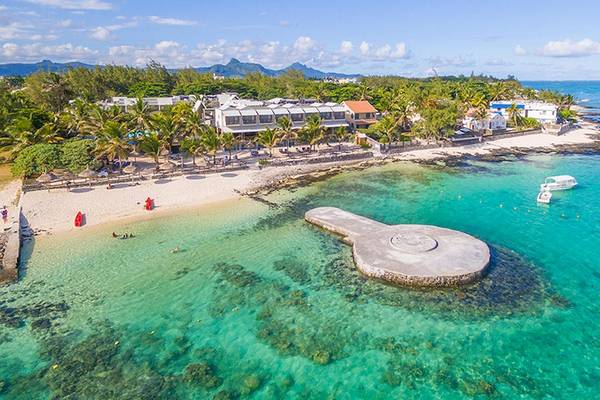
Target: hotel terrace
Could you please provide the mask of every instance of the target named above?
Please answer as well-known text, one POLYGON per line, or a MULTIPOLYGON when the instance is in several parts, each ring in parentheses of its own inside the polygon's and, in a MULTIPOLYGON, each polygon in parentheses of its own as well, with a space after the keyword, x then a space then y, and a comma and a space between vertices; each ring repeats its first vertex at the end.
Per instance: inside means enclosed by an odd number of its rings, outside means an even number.
POLYGON ((326 103, 310 102, 299 100, 280 99, 278 98, 266 101, 237 99, 236 98, 214 109, 214 125, 220 132, 230 132, 241 137, 252 136, 269 128, 276 128, 278 120, 283 117, 288 117, 292 122, 294 129, 301 129, 310 116, 315 115, 321 117, 321 126, 329 131, 341 127, 350 126, 346 120, 346 108, 340 104, 330 102, 326 103))

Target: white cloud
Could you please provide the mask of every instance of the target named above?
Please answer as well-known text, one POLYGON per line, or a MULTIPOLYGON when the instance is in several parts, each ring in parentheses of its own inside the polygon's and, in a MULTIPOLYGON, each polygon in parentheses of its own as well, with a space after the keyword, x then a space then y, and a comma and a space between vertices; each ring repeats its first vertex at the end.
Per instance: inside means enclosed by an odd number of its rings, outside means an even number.
POLYGON ((82 46, 75 46, 70 43, 55 45, 44 45, 40 43, 36 43, 24 45, 18 45, 14 43, 5 43, 1 48, 0 53, 0 57, 6 61, 37 61, 50 58, 55 61, 81 61, 96 62, 98 51, 82 46))
POLYGON ((293 47, 300 52, 305 53, 309 51, 315 49, 316 45, 315 41, 311 38, 307 36, 299 36, 294 43, 293 47))
POLYGON ((34 4, 59 8, 63 9, 78 10, 108 10, 112 9, 112 5, 109 2, 100 0, 25 0, 34 4))
POLYGON ((99 26, 90 30, 90 35, 92 38, 103 41, 112 38, 112 32, 116 31, 137 26, 138 22, 134 20, 134 21, 127 22, 122 24, 117 24, 105 26, 99 26))
POLYGON ((25 35, 26 31, 26 27, 22 24, 15 22, 10 22, 12 23, 4 24, 0 25, 0 40, 7 40, 16 39, 20 38, 25 35))
POLYGON ((551 41, 545 44, 539 53, 541 56, 556 57, 581 57, 600 54, 600 43, 587 38, 579 41, 574 41, 570 39, 566 39, 561 41, 551 41))
POLYGON ((91 37, 98 40, 106 40, 110 37, 111 33, 111 32, 108 28, 99 26, 91 30, 91 37))
POLYGON ((400 43, 396 43, 395 48, 391 55, 392 57, 397 58, 407 58, 408 56, 408 52, 406 44, 402 42, 398 42, 400 43))
POLYGON ((67 28, 72 26, 72 20, 68 19, 64 20, 59 22, 59 26, 63 28, 67 28))
POLYGON ((527 51, 519 44, 517 44, 514 49, 514 54, 518 56, 522 56, 527 54, 527 51))
POLYGON ((155 45, 155 48, 160 51, 165 51, 179 47, 179 43, 172 41, 161 41, 155 45))
POLYGON ((362 41, 359 47, 361 54, 364 56, 368 55, 370 51, 370 46, 371 46, 368 42, 364 41, 362 41))
POLYGON ((351 52, 352 54, 353 46, 352 42, 348 41, 342 41, 341 45, 340 46, 340 53, 344 54, 345 55, 349 55, 351 52))
POLYGON ((151 16, 150 15, 149 20, 154 23, 163 25, 182 26, 192 26, 197 24, 197 22, 196 21, 180 19, 172 18, 167 18, 156 16, 151 16))
POLYGON ((384 59, 390 56, 391 49, 390 45, 386 44, 382 46, 375 50, 374 54, 376 58, 380 59, 384 59))

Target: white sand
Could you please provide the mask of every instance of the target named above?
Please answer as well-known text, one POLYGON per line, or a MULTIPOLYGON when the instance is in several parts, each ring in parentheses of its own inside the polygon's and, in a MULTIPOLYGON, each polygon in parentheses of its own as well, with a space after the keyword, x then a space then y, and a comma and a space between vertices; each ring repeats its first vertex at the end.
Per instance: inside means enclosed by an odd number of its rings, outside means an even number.
MULTIPOLYGON (((23 196, 23 213, 33 231, 62 232, 74 229, 74 217, 79 210, 86 214, 86 227, 113 222, 127 218, 146 218, 159 215, 165 211, 208 205, 240 197, 238 191, 248 191, 264 185, 283 176, 296 175, 321 169, 332 168, 337 164, 330 163, 319 165, 306 165, 290 167, 273 167, 260 171, 255 169, 231 173, 207 175, 200 179, 189 179, 185 177, 177 177, 166 183, 144 182, 136 186, 123 186, 108 190, 102 187, 85 188, 68 192, 64 189, 58 190, 28 192, 23 196), (144 211, 143 204, 147 197, 153 198, 157 207, 153 212, 144 211)), ((583 128, 571 131, 561 136, 539 134, 505 139, 462 147, 418 150, 397 155, 393 159, 411 160, 436 158, 444 155, 483 154, 494 149, 515 147, 530 148, 551 147, 555 145, 588 143, 594 141, 593 135, 599 133, 587 125, 583 128)))

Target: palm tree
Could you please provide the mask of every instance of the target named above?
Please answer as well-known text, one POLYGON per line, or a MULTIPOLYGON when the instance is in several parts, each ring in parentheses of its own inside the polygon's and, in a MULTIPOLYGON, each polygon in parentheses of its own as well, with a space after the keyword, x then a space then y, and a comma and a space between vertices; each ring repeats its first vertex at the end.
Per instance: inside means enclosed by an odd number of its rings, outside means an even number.
POLYGON ((213 127, 207 127, 204 131, 201 137, 201 142, 204 149, 208 155, 213 157, 213 164, 216 164, 216 155, 221 145, 220 137, 216 131, 213 127))
POLYGON ((120 173, 122 170, 122 160, 126 158, 131 150, 131 146, 128 142, 126 124, 108 120, 99 134, 96 147, 96 152, 98 153, 98 157, 106 157, 111 163, 116 159, 118 160, 120 173))
POLYGON ((398 130, 398 126, 399 122, 391 113, 385 116, 376 124, 375 129, 379 130, 383 137, 381 141, 387 144, 388 150, 390 149, 397 136, 398 130))
POLYGON ((345 126, 341 126, 339 127, 333 131, 333 135, 336 139, 338 143, 338 151, 341 151, 341 145, 343 140, 348 136, 348 132, 345 126))
POLYGON ((221 144, 224 150, 227 150, 229 154, 229 157, 231 160, 232 150, 235 145, 236 141, 234 134, 230 132, 226 132, 221 134, 221 139, 220 137, 221 144))
POLYGON ((267 129, 258 133, 255 140, 259 144, 268 148, 270 157, 272 157, 272 150, 277 144, 281 140, 280 133, 276 130, 268 128, 267 129))
POLYGON ((199 136, 189 135, 181 141, 180 148, 191 156, 193 165, 196 166, 196 156, 204 152, 204 148, 201 140, 199 136))
POLYGON ((47 144, 54 144, 62 142, 64 138, 58 134, 56 127, 53 123, 46 123, 37 129, 30 114, 30 117, 23 116, 17 117, 6 129, 4 134, 0 138, 0 148, 9 149, 11 158, 15 158, 21 150, 32 145, 44 143, 47 144))
POLYGON ((170 153, 174 142, 180 133, 182 125, 180 116, 169 110, 152 115, 151 126, 158 134, 164 146, 170 153))
POLYGON ((78 135, 82 135, 86 129, 86 124, 88 120, 91 104, 82 99, 78 98, 62 113, 59 116, 60 125, 66 128, 69 136, 78 135))
POLYGON ((286 148, 289 148, 290 139, 296 139, 296 134, 293 129, 293 124, 291 120, 288 116, 283 116, 277 120, 277 124, 279 133, 282 140, 286 140, 286 148))
POLYGON ((321 125, 321 118, 317 115, 312 115, 306 119, 306 124, 301 131, 303 138, 310 146, 311 150, 323 139, 324 133, 324 129, 321 125))
POLYGON ((150 112, 148 106, 144 101, 142 97, 138 97, 135 104, 128 110, 130 114, 129 118, 130 124, 130 128, 139 131, 144 132, 150 129, 151 117, 150 112))
POLYGON ((158 133, 154 132, 149 132, 143 136, 139 142, 140 149, 147 155, 151 156, 156 165, 156 170, 158 171, 160 164, 160 155, 163 149, 163 143, 162 143, 158 133))
POLYGON ((508 107, 507 112, 509 117, 509 121, 513 126, 517 127, 522 125, 524 119, 516 103, 513 103, 508 107))

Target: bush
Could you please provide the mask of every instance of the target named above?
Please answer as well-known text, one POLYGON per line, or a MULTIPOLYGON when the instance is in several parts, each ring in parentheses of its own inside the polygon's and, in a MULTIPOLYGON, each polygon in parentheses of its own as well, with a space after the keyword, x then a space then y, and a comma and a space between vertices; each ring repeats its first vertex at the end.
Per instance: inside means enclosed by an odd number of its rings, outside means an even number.
POLYGON ((76 174, 89 167, 94 169, 98 166, 98 162, 94 159, 93 152, 95 146, 94 141, 87 139, 81 140, 73 140, 65 142, 61 147, 61 155, 60 159, 63 166, 76 174))
POLYGON ((23 177, 29 177, 53 170, 61 166, 61 150, 59 145, 47 144, 37 144, 26 148, 19 153, 14 162, 11 168, 12 175, 23 177))

